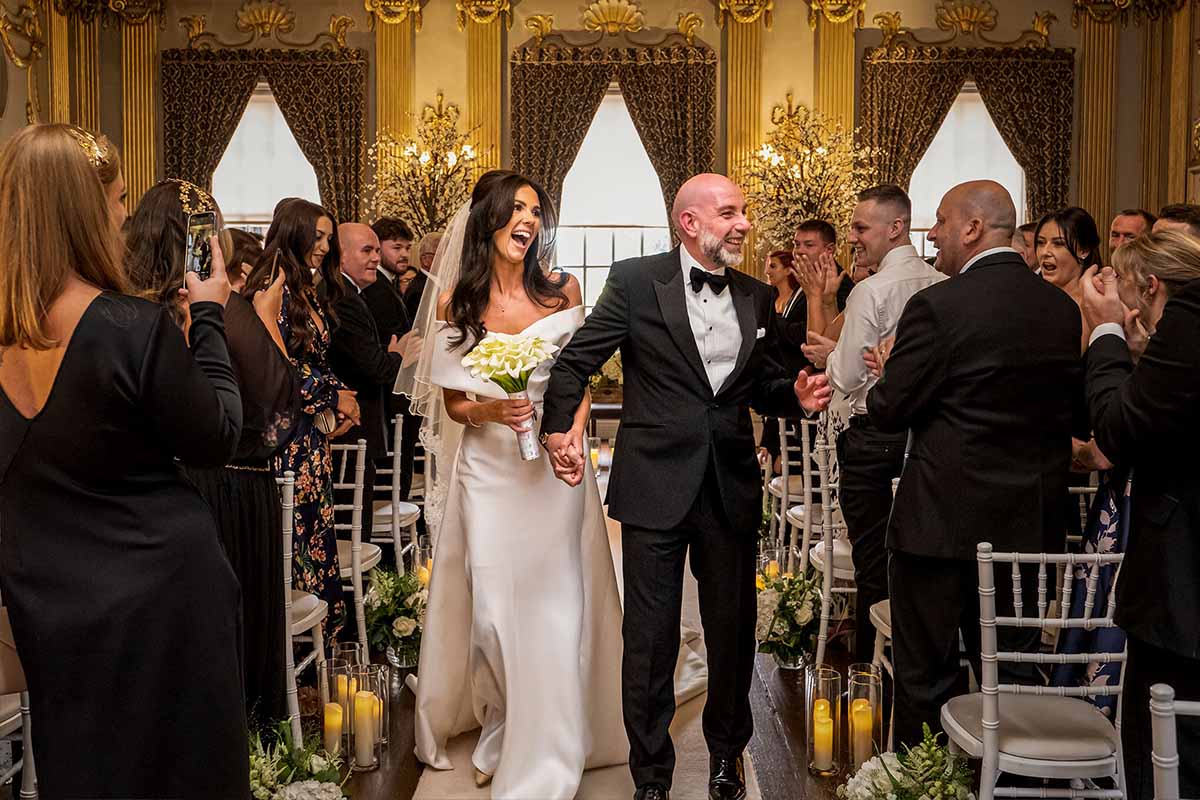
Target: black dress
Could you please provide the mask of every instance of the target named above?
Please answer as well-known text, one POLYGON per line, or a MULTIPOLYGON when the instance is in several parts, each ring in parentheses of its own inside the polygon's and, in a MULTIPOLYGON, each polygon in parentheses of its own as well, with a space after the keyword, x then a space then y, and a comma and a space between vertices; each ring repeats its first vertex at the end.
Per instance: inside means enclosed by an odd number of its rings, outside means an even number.
POLYGON ((211 512, 174 462, 221 466, 234 452, 241 428, 241 405, 224 338, 221 306, 209 302, 192 305, 191 353, 176 323, 158 303, 105 293, 94 300, 78 322, 43 410, 28 420, 4 396, 0 401, 0 585, 29 685, 34 748, 41 798, 245 798, 249 796, 246 722, 239 667, 239 586, 219 543, 211 512))
POLYGON ((229 465, 216 468, 187 468, 188 475, 212 509, 222 544, 242 588, 243 668, 247 714, 253 728, 268 729, 286 715, 283 642, 285 633, 280 499, 269 459, 285 446, 292 435, 300 404, 299 378, 294 368, 275 344, 250 301, 234 293, 225 308, 225 328, 231 361, 241 393, 243 424, 236 455, 229 465))

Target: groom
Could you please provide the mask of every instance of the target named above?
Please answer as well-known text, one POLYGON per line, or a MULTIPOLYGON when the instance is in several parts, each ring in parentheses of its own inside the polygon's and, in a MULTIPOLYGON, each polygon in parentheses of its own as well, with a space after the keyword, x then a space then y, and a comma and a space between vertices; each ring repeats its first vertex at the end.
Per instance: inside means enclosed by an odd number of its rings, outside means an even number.
POLYGON ((744 195, 737 185, 721 175, 701 174, 687 181, 676 196, 671 218, 682 245, 668 253, 614 263, 600 299, 553 367, 544 402, 542 437, 560 477, 574 485, 583 475, 582 447, 568 432, 591 375, 620 347, 625 389, 618 450, 609 480, 609 515, 622 523, 624 586, 623 710, 637 800, 668 800, 675 758, 668 728, 675 712, 673 674, 678 651, 684 564, 687 554, 699 586, 699 601, 708 654, 709 686, 702 724, 710 755, 709 797, 715 800, 740 800, 745 794, 742 754, 754 727, 748 697, 755 655, 757 532, 762 513, 761 477, 755 455, 750 407, 767 416, 792 416, 825 408, 831 394, 823 376, 787 375, 778 362, 774 306, 768 286, 736 270, 749 228, 744 195))

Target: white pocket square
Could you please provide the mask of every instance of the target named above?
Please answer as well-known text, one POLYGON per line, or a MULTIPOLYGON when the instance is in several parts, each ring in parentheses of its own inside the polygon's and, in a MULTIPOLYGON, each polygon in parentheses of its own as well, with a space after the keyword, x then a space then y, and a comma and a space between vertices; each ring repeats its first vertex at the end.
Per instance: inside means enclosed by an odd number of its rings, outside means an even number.
POLYGON ((764 338, 766 334, 766 328, 757 328, 755 338, 758 339, 764 338))

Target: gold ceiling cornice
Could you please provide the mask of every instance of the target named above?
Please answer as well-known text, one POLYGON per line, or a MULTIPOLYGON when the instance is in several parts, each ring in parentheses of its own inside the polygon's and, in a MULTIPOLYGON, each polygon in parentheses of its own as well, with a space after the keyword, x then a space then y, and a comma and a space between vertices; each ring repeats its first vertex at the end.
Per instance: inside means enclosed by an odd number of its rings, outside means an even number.
POLYGON ((394 25, 402 23, 411 17, 415 31, 421 32, 423 21, 421 0, 364 0, 364 9, 368 15, 370 28, 374 29, 377 20, 389 25, 394 25))
POLYGON ((1058 18, 1049 11, 1035 13, 1030 27, 1011 40, 992 39, 988 34, 997 27, 998 12, 989 0, 940 0, 935 10, 935 23, 938 29, 948 34, 942 38, 924 39, 917 36, 916 32, 902 25, 900 12, 885 12, 875 15, 873 21, 883 34, 882 48, 887 49, 904 45, 926 47, 961 46, 965 44, 984 45, 996 47, 1024 47, 1049 48, 1049 27, 1058 18))
POLYGON ((860 29, 864 24, 865 11, 867 0, 809 0, 809 27, 815 31, 820 16, 824 17, 826 21, 835 24, 841 24, 852 21, 855 27, 860 29))
POLYGON ((328 29, 305 41, 292 40, 289 35, 295 31, 295 11, 278 0, 247 0, 236 13, 235 27, 240 33, 247 34, 243 40, 226 40, 207 30, 207 17, 202 15, 180 17, 180 24, 187 32, 189 49, 211 49, 215 47, 234 49, 261 45, 261 40, 272 39, 279 44, 289 48, 306 49, 319 44, 323 49, 346 49, 346 34, 354 24, 353 18, 343 15, 331 15, 328 29))

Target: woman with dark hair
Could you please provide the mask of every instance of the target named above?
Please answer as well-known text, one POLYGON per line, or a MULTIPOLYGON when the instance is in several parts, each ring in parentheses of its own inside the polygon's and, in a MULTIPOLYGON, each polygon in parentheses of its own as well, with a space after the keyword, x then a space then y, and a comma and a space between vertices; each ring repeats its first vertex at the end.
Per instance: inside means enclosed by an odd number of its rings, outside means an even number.
POLYGON ((227 228, 232 247, 232 254, 229 259, 232 271, 230 277, 232 289, 240 293, 244 288, 246 280, 263 252, 263 241, 261 236, 238 228, 227 228))
POLYGON ((1081 275, 1090 267, 1100 263, 1100 237, 1094 218, 1085 210, 1078 207, 1069 207, 1044 216, 1039 222, 1035 231, 1035 252, 1038 266, 1044 279, 1066 292, 1079 304, 1083 295, 1080 283, 1081 275))
MULTIPOLYGON (((255 294, 253 304, 239 294, 231 294, 225 310, 226 338, 242 401, 243 427, 236 454, 226 466, 185 470, 212 510, 225 552, 242 587, 242 662, 248 715, 252 721, 269 726, 284 715, 284 659, 280 644, 285 633, 281 537, 271 534, 281 529, 280 504, 270 460, 289 440, 300 408, 299 381, 295 370, 271 335, 282 294, 282 278, 271 287, 255 294)), ((189 326, 183 288, 187 213, 214 212, 220 221, 220 209, 205 190, 183 181, 162 181, 143 194, 126 236, 127 266, 135 291, 165 307, 186 330, 189 326)), ((228 262, 237 267, 241 262, 236 255, 228 262)))
POLYGON ((274 462, 276 477, 289 470, 296 474, 293 541, 294 545, 293 571, 296 589, 310 592, 326 601, 330 609, 325 628, 326 643, 331 643, 345 624, 346 610, 341 583, 335 535, 330 441, 359 423, 359 409, 353 393, 331 371, 327 356, 332 326, 338 324, 333 308, 346 291, 340 269, 340 254, 334 216, 320 206, 299 198, 290 198, 277 205, 263 253, 247 281, 243 294, 249 295, 282 279, 281 297, 274 319, 285 350, 299 374, 301 405, 293 437, 274 462), (316 291, 316 276, 325 284, 323 304, 316 291))
MULTIPOLYGON (((626 761, 629 749, 620 714, 621 610, 601 502, 594 476, 589 472, 582 487, 572 488, 557 480, 547 454, 523 461, 513 432, 532 428, 547 384, 552 358, 534 368, 526 399, 510 399, 496 385, 471 375, 461 361, 483 337, 535 337, 562 348, 585 320, 579 284, 572 276, 548 272, 555 217, 550 197, 533 182, 513 172, 487 172, 450 225, 435 262, 430 284, 415 323, 423 346, 416 364, 402 368, 397 390, 412 397, 413 411, 425 417, 436 479, 426 509, 438 531, 420 659, 415 718, 417 758, 436 769, 454 769, 446 744, 458 733, 482 727, 472 758, 477 785, 492 782, 492 797, 568 800, 576 795, 584 769, 626 761)), ((575 433, 582 432, 591 406, 585 397, 574 419, 575 433)), ((695 690, 702 667, 681 680, 682 692, 695 690)))

